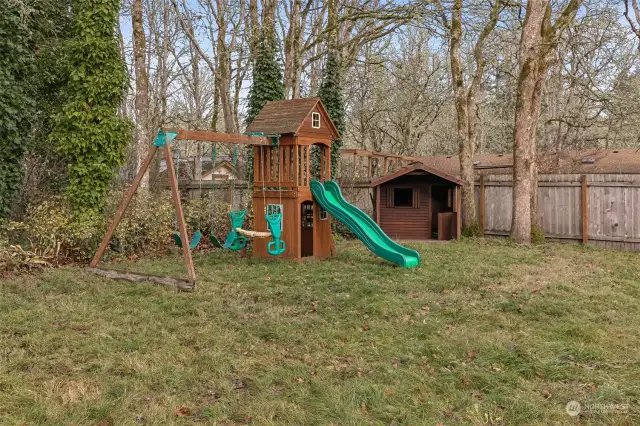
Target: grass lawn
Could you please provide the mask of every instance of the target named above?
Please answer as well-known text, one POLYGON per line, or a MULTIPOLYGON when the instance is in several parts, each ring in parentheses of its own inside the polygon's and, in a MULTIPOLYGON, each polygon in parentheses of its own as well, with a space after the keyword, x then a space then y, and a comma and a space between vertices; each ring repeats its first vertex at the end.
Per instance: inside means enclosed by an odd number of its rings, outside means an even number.
MULTIPOLYGON (((53 270, 0 282, 0 425, 176 425, 199 424, 236 425, 459 425, 640 424, 640 255, 555 244, 526 248, 499 241, 478 241, 443 244, 410 244, 422 253, 422 266, 416 270, 399 269, 372 256, 357 242, 338 243, 338 257, 325 261, 295 262, 239 259, 234 252, 195 253, 199 282, 195 293, 180 293, 161 286, 110 281, 77 269, 53 270), (569 417, 564 406, 573 399, 583 405, 579 416, 569 417)), ((179 255, 126 265, 141 272, 185 275, 179 255)))

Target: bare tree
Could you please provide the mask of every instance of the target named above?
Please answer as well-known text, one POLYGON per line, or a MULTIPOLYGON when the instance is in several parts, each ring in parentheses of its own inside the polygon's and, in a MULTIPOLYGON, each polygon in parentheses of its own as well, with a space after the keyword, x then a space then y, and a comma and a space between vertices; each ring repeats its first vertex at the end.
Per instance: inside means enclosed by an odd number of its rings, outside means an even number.
MULTIPOLYGON (((638 27, 640 24, 640 9, 637 0, 625 0, 624 3, 625 9, 623 13, 626 19, 629 24, 631 29, 638 39, 640 41, 640 28, 638 27), (630 15, 629 8, 631 2, 631 8, 633 12, 633 19, 630 15)), ((638 49, 640 52, 640 44, 638 44, 638 49)))
POLYGON ((530 243, 532 230, 541 228, 538 206, 536 133, 541 111, 542 94, 547 72, 556 59, 555 52, 559 36, 573 21, 583 0, 569 0, 552 25, 552 8, 550 0, 535 0, 527 2, 526 13, 521 36, 519 52, 519 72, 516 95, 514 135, 513 196, 512 226, 511 235, 517 243, 530 243))
MULTIPOLYGON (((142 0, 132 0, 131 10, 132 18, 133 58, 135 73, 135 112, 136 118, 135 122, 136 126, 136 171, 140 168, 142 160, 146 157, 149 144, 149 82, 147 70, 147 56, 146 39, 143 18, 143 7, 142 0)), ((147 172, 140 184, 142 188, 148 188, 149 184, 149 175, 147 172)))
POLYGON ((483 80, 486 61, 484 53, 484 44, 498 23, 500 12, 504 6, 502 0, 495 0, 491 6, 489 15, 473 46, 473 59, 475 63, 475 70, 466 79, 463 63, 461 48, 463 40, 463 0, 453 0, 450 20, 443 10, 441 14, 443 23, 448 31, 450 64, 450 70, 453 84, 457 122, 458 153, 460 165, 460 175, 467 184, 462 190, 462 222, 464 228, 472 228, 477 225, 475 199, 474 176, 474 158, 476 139, 477 119, 476 104, 479 90, 483 80))

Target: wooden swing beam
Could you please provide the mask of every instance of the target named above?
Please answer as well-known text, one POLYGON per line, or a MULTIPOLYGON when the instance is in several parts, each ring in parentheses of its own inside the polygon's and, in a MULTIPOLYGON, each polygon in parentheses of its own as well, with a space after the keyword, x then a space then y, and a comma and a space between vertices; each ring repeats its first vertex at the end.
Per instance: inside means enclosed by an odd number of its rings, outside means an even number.
POLYGON ((224 133, 209 131, 195 130, 179 129, 163 128, 162 130, 166 132, 177 132, 177 135, 174 140, 186 140, 206 142, 217 143, 225 143, 251 145, 272 146, 272 142, 271 138, 266 136, 260 136, 224 133))
MULTIPOLYGON (((188 244, 182 244, 182 250, 189 280, 178 278, 112 270, 96 267, 102 259, 115 231, 158 150, 158 146, 152 144, 132 184, 119 206, 99 247, 89 265, 89 271, 104 277, 119 279, 135 282, 154 282, 165 285, 174 286, 180 290, 187 291, 193 291, 195 287, 196 275, 190 248, 188 244)), ((209 131, 163 128, 164 132, 174 132, 178 133, 174 140, 185 140, 268 146, 272 145, 271 137, 222 133, 209 131)), ((176 210, 180 237, 183 242, 189 241, 184 214, 181 203, 177 176, 169 142, 164 144, 164 155, 170 184, 173 203, 176 210)))

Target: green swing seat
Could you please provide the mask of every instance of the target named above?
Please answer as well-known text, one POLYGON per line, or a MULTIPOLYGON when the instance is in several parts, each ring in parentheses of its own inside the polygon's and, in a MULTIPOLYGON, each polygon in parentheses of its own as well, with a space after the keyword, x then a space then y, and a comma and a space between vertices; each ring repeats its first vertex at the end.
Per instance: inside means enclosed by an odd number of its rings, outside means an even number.
POLYGON ((282 229, 281 225, 282 221, 282 213, 277 213, 275 214, 269 214, 265 215, 268 227, 272 235, 273 240, 267 244, 267 251, 272 255, 277 256, 282 254, 286 249, 286 244, 281 238, 282 229))
MULTIPOLYGON (((282 229, 281 231, 282 213, 264 215, 273 240, 267 244, 267 249, 268 253, 274 256, 281 255, 286 249, 286 244, 281 238, 282 229)), ((241 210, 228 213, 231 220, 231 230, 227 237, 226 241, 223 248, 233 250, 240 250, 246 246, 247 242, 247 238, 239 234, 237 229, 242 227, 246 214, 246 210, 241 210)))
POLYGON ((223 248, 233 250, 240 250, 246 247, 247 241, 246 237, 239 235, 235 228, 242 228, 243 223, 246 215, 246 210, 241 210, 239 211, 233 211, 228 214, 231 220, 231 230, 227 237, 223 248))
POLYGON ((210 237, 210 241, 215 248, 223 248, 223 245, 218 238, 214 234, 210 234, 209 239, 210 237))
MULTIPOLYGON (((199 243, 201 239, 202 235, 201 231, 197 230, 194 234, 189 244, 190 249, 195 249, 199 243)), ((173 236, 174 241, 178 247, 182 248, 182 240, 179 233, 174 231, 173 236)))

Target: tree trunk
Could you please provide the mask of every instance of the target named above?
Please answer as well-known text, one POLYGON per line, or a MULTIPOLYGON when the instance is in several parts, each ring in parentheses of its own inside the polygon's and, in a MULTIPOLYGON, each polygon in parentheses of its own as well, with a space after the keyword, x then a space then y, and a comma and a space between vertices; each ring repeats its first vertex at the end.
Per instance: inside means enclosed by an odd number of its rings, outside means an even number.
MULTIPOLYGON (((146 41, 143 20, 143 11, 142 0, 132 0, 132 7, 133 54, 135 73, 135 83, 136 87, 135 96, 136 124, 136 152, 137 156, 136 165, 136 173, 139 169, 142 161, 146 156, 149 144, 149 131, 148 127, 149 113, 149 87, 148 76, 146 66, 146 41)), ((148 188, 149 184, 149 175, 147 172, 139 185, 143 188, 148 188)))
POLYGON ((261 28, 259 19, 258 4, 257 0, 249 0, 248 26, 249 38, 249 52, 252 59, 254 62, 258 54, 259 46, 261 35, 261 28))
POLYGON ((546 73, 545 59, 540 50, 543 39, 543 32, 550 8, 548 1, 533 1, 527 3, 527 11, 522 31, 520 51, 520 70, 516 94, 513 159, 513 203, 511 236, 517 243, 530 243, 532 226, 532 204, 536 207, 538 203, 532 203, 532 196, 537 189, 536 180, 536 146, 535 142, 537 125, 540 115, 542 87, 546 73))
POLYGON ((237 123, 234 112, 234 104, 231 93, 231 60, 228 46, 226 40, 227 33, 226 8, 223 0, 216 0, 218 13, 216 18, 216 22, 218 27, 217 48, 217 59, 216 82, 222 108, 223 118, 225 126, 225 132, 230 133, 238 133, 237 123))
POLYGON ((473 141, 470 137, 472 129, 469 124, 469 117, 468 100, 472 100, 474 94, 468 93, 464 86, 464 80, 461 62, 461 54, 460 49, 462 38, 462 0, 454 0, 450 30, 450 66, 453 83, 457 121, 457 136, 458 140, 460 169, 461 179, 466 182, 467 186, 462 187, 462 222, 463 228, 470 228, 477 223, 476 217, 473 161, 474 151, 473 141))
MULTIPOLYGON (((159 79, 157 90, 157 101, 159 105, 151 125, 155 128, 164 126, 167 116, 168 92, 168 83, 169 79, 168 60, 170 45, 169 29, 170 23, 170 10, 168 4, 164 3, 162 6, 162 38, 158 37, 158 31, 155 32, 156 36, 155 47, 156 51, 159 79)), ((157 154, 150 166, 149 172, 149 176, 151 183, 151 189, 154 191, 159 191, 163 188, 160 182, 160 174, 161 156, 157 154)))

